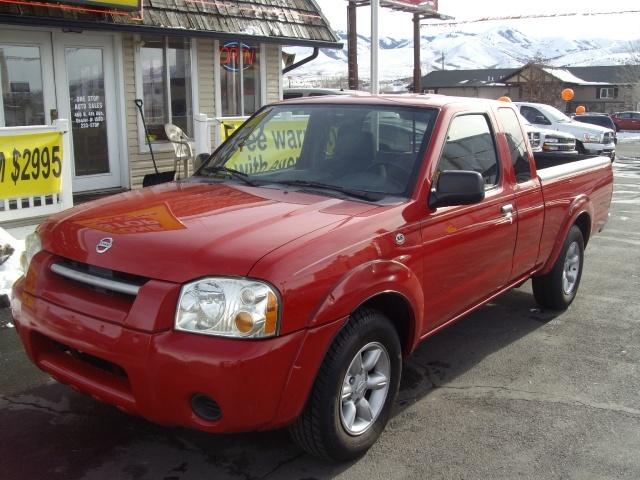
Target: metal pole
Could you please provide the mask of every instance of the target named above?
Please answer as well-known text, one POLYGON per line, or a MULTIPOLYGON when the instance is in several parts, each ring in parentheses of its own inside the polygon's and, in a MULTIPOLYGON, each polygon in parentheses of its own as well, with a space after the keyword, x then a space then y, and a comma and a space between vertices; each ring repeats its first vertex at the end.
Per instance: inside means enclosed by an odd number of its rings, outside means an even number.
POLYGON ((375 95, 379 93, 378 62, 379 38, 379 12, 380 0, 371 0, 371 93, 375 95))
POLYGON ((357 49, 357 6, 353 1, 349 1, 347 8, 348 21, 347 30, 348 44, 347 42, 348 50, 348 79, 349 89, 354 90, 358 90, 358 72, 357 49))
POLYGON ((417 12, 413 14, 414 34, 413 42, 414 52, 414 59, 413 82, 414 87, 413 89, 414 93, 421 93, 421 70, 420 61, 421 63, 420 54, 420 16, 417 12))

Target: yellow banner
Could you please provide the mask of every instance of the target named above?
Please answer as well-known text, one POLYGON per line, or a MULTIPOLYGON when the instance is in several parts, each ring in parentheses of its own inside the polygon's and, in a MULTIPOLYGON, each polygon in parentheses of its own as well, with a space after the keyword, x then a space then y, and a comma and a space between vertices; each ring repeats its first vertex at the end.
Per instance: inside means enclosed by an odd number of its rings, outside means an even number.
POLYGON ((232 119, 225 119, 220 122, 220 137, 222 142, 223 142, 232 135, 235 130, 247 119, 245 118, 232 119))
POLYGON ((64 0, 61 2, 57 2, 45 0, 48 3, 63 3, 79 5, 90 7, 94 6, 125 10, 139 10, 140 6, 140 0, 70 0, 64 0))
POLYGON ((0 136, 0 199, 20 198, 60 193, 63 155, 62 136, 61 132, 48 132, 46 133, 32 133, 4 136, 0 136))
POLYGON ((236 152, 225 165, 248 174, 252 174, 293 167, 299 159, 307 126, 308 117, 290 120, 270 120, 265 127, 260 127, 255 130, 244 143, 243 147, 236 152))

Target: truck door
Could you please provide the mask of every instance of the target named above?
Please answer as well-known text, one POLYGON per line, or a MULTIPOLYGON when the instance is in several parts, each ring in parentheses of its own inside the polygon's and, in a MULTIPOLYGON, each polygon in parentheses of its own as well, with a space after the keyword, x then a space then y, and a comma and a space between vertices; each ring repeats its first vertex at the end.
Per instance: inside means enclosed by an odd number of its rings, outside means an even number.
POLYGON ((516 237, 515 209, 513 192, 503 173, 504 168, 497 153, 495 132, 488 114, 484 113, 458 115, 453 118, 449 126, 445 143, 432 180, 441 172, 447 170, 472 170, 481 173, 485 181, 486 197, 480 204, 439 208, 428 216, 421 226, 423 243, 425 308, 426 316, 425 328, 429 330, 464 312, 485 298, 498 291, 507 283, 510 276, 516 237))
POLYGON ((503 145, 504 155, 511 160, 511 171, 507 174, 514 177, 515 185, 514 213, 517 224, 517 238, 516 245, 513 255, 513 262, 510 280, 514 280, 530 272, 534 267, 537 260, 544 219, 544 202, 539 178, 533 174, 525 137, 515 112, 510 108, 498 108, 498 119, 501 123, 506 145, 503 145))

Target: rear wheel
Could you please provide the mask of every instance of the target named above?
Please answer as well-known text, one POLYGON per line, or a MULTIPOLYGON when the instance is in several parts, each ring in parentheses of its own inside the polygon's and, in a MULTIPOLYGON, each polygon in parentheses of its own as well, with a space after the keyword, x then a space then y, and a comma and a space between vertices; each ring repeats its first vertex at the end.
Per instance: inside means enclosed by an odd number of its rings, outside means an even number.
POLYGON ((355 312, 331 345, 316 378, 313 388, 302 414, 290 428, 293 440, 302 448, 311 454, 328 460, 341 461, 353 459, 367 451, 375 442, 382 432, 389 418, 390 412, 398 390, 401 371, 401 348, 396 330, 385 316, 376 310, 364 309, 355 312))
POLYGON ((584 241, 581 230, 575 225, 570 229, 560 254, 551 271, 545 275, 533 277, 532 282, 534 295, 537 303, 543 307, 555 310, 564 310, 569 306, 575 297, 580 283, 584 260, 584 241))

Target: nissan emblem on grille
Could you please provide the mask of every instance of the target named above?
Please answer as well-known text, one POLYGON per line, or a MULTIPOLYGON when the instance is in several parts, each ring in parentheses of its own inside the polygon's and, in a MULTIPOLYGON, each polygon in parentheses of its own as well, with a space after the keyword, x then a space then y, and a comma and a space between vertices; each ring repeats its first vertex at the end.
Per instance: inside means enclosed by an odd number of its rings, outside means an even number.
POLYGON ((100 254, 104 253, 111 248, 111 247, 113 243, 113 238, 109 237, 108 237, 101 239, 96 246, 96 252, 100 254))

